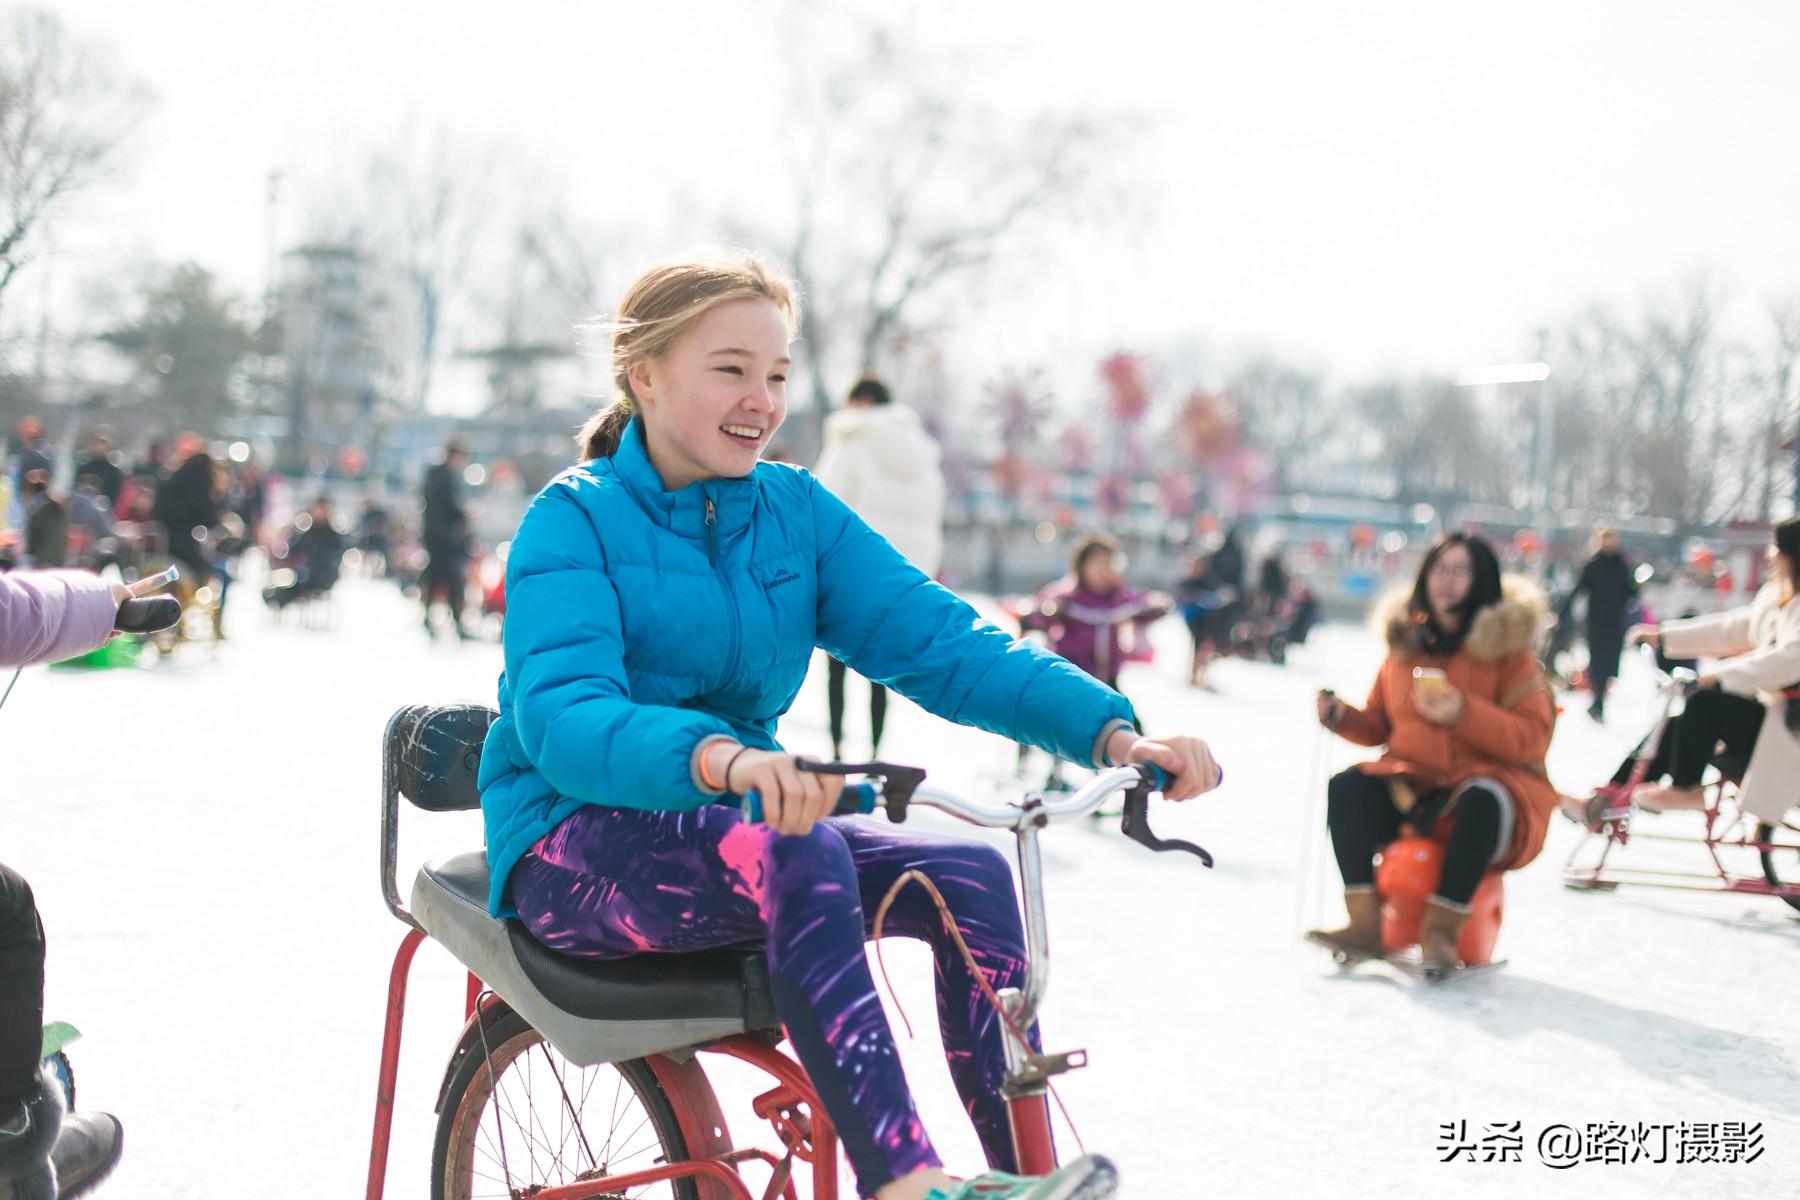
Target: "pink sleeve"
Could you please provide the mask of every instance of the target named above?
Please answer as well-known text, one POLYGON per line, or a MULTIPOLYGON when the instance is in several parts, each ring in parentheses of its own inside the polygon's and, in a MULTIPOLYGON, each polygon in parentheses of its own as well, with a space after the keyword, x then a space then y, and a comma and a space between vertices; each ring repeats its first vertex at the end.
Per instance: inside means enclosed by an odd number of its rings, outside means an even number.
POLYGON ((61 660, 89 651, 107 641, 119 609, 110 584, 94 574, 57 570, 0 574, 0 667, 16 667, 61 660))

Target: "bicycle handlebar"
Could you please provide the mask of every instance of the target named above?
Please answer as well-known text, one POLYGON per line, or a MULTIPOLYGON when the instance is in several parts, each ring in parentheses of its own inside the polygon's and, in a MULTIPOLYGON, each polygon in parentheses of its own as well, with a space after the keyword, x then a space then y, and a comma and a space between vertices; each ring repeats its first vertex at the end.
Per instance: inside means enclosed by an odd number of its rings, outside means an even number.
MULTIPOLYGON (((1121 828, 1129 838, 1154 851, 1179 851, 1194 854, 1208 867, 1214 866, 1212 856, 1204 848, 1187 841, 1159 838, 1148 825, 1148 797, 1167 789, 1168 773, 1153 763, 1139 763, 1107 769, 1065 799, 1049 800, 1032 791, 1023 803, 984 805, 971 802, 943 789, 923 787, 923 769, 879 762, 848 764, 799 761, 799 769, 812 773, 865 777, 846 784, 831 815, 868 814, 881 807, 893 823, 904 822, 909 806, 918 805, 933 808, 973 825, 1019 832, 1092 812, 1119 790, 1127 793, 1121 828)), ((761 822, 764 816, 761 798, 755 791, 742 795, 740 809, 746 821, 761 822)))
POLYGON ((1685 692, 1693 687, 1698 681, 1698 674, 1689 667, 1677 667, 1670 671, 1662 670, 1658 658, 1658 647, 1643 641, 1639 646, 1641 652, 1649 664, 1658 681, 1659 687, 1663 689, 1685 692))

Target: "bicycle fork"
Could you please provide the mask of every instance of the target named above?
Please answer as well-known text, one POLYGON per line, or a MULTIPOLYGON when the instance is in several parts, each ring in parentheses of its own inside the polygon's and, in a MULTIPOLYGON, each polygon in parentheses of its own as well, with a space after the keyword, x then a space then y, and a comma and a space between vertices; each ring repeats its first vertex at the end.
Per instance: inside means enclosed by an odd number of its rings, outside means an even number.
POLYGON ((1051 1133, 1047 1093, 1051 1077, 1087 1065, 1086 1050, 1044 1054, 1034 1050, 1025 1039, 1047 986, 1050 961, 1046 917, 1042 903, 1042 865, 1037 826, 1029 823, 1017 831, 1029 971, 1025 990, 1006 988, 996 992, 1003 1011, 1002 1030, 1005 1048, 1006 1076, 1000 1092, 1007 1104, 1019 1172, 1025 1175, 1047 1175, 1058 1166, 1051 1133))

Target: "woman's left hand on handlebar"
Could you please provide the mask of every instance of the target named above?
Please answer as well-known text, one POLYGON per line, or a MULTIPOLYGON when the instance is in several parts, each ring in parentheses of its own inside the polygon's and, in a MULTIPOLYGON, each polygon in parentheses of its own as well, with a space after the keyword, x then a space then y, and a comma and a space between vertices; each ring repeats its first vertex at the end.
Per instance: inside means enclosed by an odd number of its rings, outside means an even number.
POLYGON ((1112 755, 1114 762, 1149 762, 1161 767, 1171 777, 1164 794, 1167 799, 1177 801, 1191 799, 1217 787, 1223 774, 1204 739, 1191 736, 1156 738, 1135 737, 1122 755, 1112 755))

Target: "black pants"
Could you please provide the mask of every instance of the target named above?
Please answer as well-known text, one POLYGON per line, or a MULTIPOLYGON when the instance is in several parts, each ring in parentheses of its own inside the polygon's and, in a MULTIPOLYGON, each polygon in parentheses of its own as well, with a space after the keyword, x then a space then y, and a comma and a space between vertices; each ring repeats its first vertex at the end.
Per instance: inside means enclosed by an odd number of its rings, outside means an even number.
MULTIPOLYGON (((1667 776, 1675 787, 1689 788, 1698 786, 1708 762, 1723 749, 1723 754, 1747 758, 1753 750, 1767 710, 1759 701, 1707 687, 1688 696, 1684 713, 1669 720, 1645 778, 1652 782, 1667 776)), ((1614 777, 1614 783, 1624 783, 1635 766, 1636 753, 1622 764, 1614 777)))
MULTIPOLYGON (((830 737, 835 752, 841 754, 845 700, 846 664, 831 656, 828 660, 828 690, 830 737)), ((870 700, 871 756, 876 756, 884 730, 887 704, 887 688, 870 680, 871 696, 870 700)))
POLYGON ((1626 629, 1622 622, 1595 622, 1590 619, 1586 630, 1589 658, 1588 672, 1591 692, 1596 705, 1603 705, 1610 681, 1618 676, 1622 650, 1626 629))
MULTIPOLYGON (((1328 825, 1346 889, 1374 886, 1374 854, 1398 836, 1403 821, 1418 825, 1426 813, 1442 811, 1447 794, 1421 794, 1419 804, 1424 810, 1403 816, 1394 805, 1387 781, 1352 768, 1332 777, 1328 792, 1328 825)), ((1501 799, 1485 787, 1472 786, 1462 791, 1454 806, 1454 823, 1435 896, 1456 905, 1466 906, 1495 858, 1501 826, 1501 799)))
POLYGON ((425 612, 429 615, 437 595, 441 591, 455 622, 461 626, 467 583, 467 554, 458 548, 441 546, 435 547, 427 546, 428 559, 420 578, 420 590, 425 612))
POLYGON ((45 947, 43 930, 30 887, 17 873, 0 863, 0 1105, 22 1098, 35 1088, 41 1048, 45 947))

